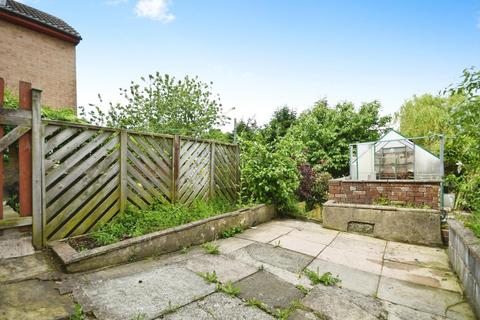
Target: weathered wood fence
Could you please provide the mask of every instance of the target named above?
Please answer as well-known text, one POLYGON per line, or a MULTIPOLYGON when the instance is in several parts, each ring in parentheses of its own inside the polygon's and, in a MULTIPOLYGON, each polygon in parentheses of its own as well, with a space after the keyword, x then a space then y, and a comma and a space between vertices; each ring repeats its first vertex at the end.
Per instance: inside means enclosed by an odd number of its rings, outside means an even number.
MULTIPOLYGON (((49 241, 86 233, 95 226, 106 222, 130 205, 140 208, 144 208, 157 201, 191 204, 196 199, 206 199, 214 197, 222 197, 235 202, 239 191, 239 150, 237 145, 187 137, 137 132, 96 126, 55 121, 41 121, 39 116, 40 100, 40 91, 34 91, 36 116, 31 118, 31 126, 27 126, 24 131, 32 127, 37 133, 32 140, 32 171, 33 201, 37 201, 33 216, 34 243, 39 248, 49 241)), ((0 113, 1 124, 6 124, 4 114, 0 113)), ((12 114, 16 111, 9 111, 10 119, 12 114)))

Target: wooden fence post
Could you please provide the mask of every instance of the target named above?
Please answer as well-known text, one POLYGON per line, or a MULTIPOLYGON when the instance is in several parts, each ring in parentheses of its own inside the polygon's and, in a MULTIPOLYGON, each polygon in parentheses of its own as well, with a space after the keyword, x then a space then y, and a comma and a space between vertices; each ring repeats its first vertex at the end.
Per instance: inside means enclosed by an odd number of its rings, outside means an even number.
MULTIPOLYGON (((32 215, 32 164, 31 141, 31 132, 27 132, 19 138, 18 146, 19 180, 19 196, 20 216, 23 217, 32 215)), ((20 81, 19 86, 19 109, 28 110, 32 110, 32 99, 31 84, 26 82, 20 81)), ((22 231, 27 230, 22 227, 22 231)))
POLYGON ((210 195, 209 193, 210 199, 213 199, 215 196, 215 144, 214 142, 210 142, 210 195))
MULTIPOLYGON (((3 161, 3 152, 0 152, 0 220, 4 219, 3 218, 3 178, 4 174, 3 161)), ((4 101, 4 87, 5 83, 3 78, 0 78, 0 109, 3 109, 4 101)), ((4 128, 0 124, 0 140, 3 136, 4 132, 4 128)))
POLYGON ((32 240, 33 244, 36 249, 40 249, 44 246, 43 239, 43 230, 44 226, 43 219, 43 182, 43 145, 41 127, 41 91, 36 89, 31 90, 32 112, 32 120, 31 135, 32 147, 31 151, 32 175, 32 195, 32 240))
POLYGON ((124 130, 120 130, 120 148, 119 152, 120 170, 120 212, 126 211, 127 203, 127 196, 128 198, 127 189, 127 159, 128 137, 128 133, 124 130))
POLYGON ((173 162, 172 169, 173 167, 172 182, 172 193, 171 198, 172 203, 173 203, 177 202, 178 192, 178 184, 179 172, 180 166, 179 168, 180 156, 180 147, 181 141, 180 136, 176 135, 174 136, 173 147, 173 162))
POLYGON ((235 200, 238 202, 240 200, 241 186, 241 180, 240 161, 240 148, 238 144, 236 146, 235 157, 236 161, 235 165, 236 169, 236 186, 235 184, 236 189, 235 196, 236 194, 235 200))

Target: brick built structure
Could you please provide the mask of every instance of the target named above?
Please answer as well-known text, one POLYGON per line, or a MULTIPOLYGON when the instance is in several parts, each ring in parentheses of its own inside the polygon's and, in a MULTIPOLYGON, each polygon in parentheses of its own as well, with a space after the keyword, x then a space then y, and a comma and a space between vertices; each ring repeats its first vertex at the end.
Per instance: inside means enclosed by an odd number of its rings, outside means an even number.
POLYGON ((13 0, 0 0, 0 77, 5 79, 7 88, 17 95, 19 81, 30 82, 34 88, 42 89, 42 104, 55 108, 72 108, 76 110, 76 47, 82 38, 77 31, 60 19, 36 9, 13 0))
POLYGON ((438 210, 440 207, 440 191, 441 181, 401 180, 384 180, 358 181, 342 179, 334 179, 329 181, 329 199, 339 203, 366 204, 372 204, 377 200, 381 198, 412 205, 420 207, 425 206, 438 210))

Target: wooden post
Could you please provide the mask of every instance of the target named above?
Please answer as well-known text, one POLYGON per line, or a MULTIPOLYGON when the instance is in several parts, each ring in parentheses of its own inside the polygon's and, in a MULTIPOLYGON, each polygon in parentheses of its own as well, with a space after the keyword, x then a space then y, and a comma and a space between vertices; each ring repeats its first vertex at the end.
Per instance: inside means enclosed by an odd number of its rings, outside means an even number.
POLYGON ((210 199, 213 199, 215 196, 215 144, 214 142, 210 142, 210 199))
POLYGON ((127 196, 128 198, 127 191, 127 158, 128 138, 126 130, 120 130, 120 148, 119 152, 120 170, 120 211, 122 212, 126 210, 128 201, 127 196))
POLYGON ((180 147, 181 141, 180 136, 176 135, 175 135, 173 143, 173 162, 172 166, 173 170, 172 179, 172 192, 171 196, 172 202, 173 203, 177 202, 178 194, 178 183, 179 173, 180 167, 179 169, 180 155, 180 147))
MULTIPOLYGON (((19 196, 20 216, 23 217, 32 215, 32 164, 31 141, 31 132, 26 132, 19 140, 18 147, 19 153, 18 157, 19 169, 19 196)), ((32 101, 31 84, 26 82, 20 81, 19 86, 19 108, 25 110, 32 110, 32 101)), ((20 229, 24 231, 29 229, 20 229)))
POLYGON ((240 195, 241 185, 240 187, 241 181, 240 161, 240 148, 238 144, 237 143, 235 152, 236 164, 235 162, 236 170, 236 186, 235 184, 236 190, 235 191, 236 199, 237 203, 240 199, 240 195))
MULTIPOLYGON (((3 185, 4 175, 3 156, 3 152, 0 152, 0 220, 4 219, 3 218, 3 185)), ((0 109, 3 109, 4 101, 4 89, 5 83, 3 78, 0 78, 0 109)), ((0 125, 0 139, 3 138, 4 130, 3 126, 0 125)))
POLYGON ((36 89, 31 90, 32 112, 31 143, 31 164, 32 184, 31 188, 32 192, 32 241, 35 248, 40 249, 44 246, 43 239, 44 239, 43 234, 44 223, 43 214, 43 196, 44 192, 43 187, 43 142, 41 128, 41 91, 36 89))

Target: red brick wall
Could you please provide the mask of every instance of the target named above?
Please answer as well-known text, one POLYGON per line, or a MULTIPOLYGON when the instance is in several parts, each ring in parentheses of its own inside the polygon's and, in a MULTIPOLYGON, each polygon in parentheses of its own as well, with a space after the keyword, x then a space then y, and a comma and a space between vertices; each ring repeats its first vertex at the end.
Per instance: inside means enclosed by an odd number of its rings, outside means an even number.
POLYGON ((373 181, 359 181, 334 179, 329 181, 329 199, 341 203, 369 204, 373 204, 376 199, 383 198, 408 204, 412 204, 420 207, 426 205, 434 209, 439 209, 440 205, 440 182, 436 181, 410 181, 406 180, 388 181, 383 181, 379 180, 373 181))

